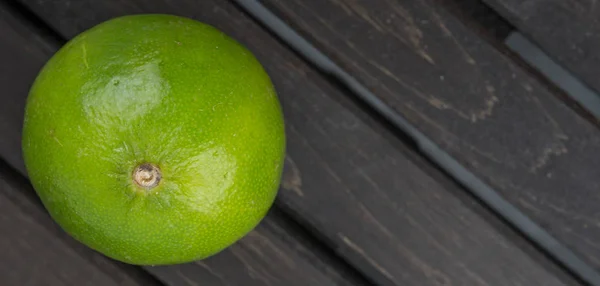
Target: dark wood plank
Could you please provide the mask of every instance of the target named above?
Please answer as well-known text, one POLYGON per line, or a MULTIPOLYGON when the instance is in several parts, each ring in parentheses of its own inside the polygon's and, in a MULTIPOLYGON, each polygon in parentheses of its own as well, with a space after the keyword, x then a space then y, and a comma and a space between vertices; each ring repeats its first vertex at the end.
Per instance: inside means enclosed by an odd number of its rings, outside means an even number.
MULTIPOLYGON (((135 13, 172 13, 200 19, 216 26, 248 46, 265 65, 277 86, 286 117, 288 140, 288 155, 284 180, 277 204, 306 225, 353 265, 365 273, 374 283, 385 285, 571 285, 577 284, 469 196, 464 191, 417 156, 387 129, 368 115, 354 102, 333 86, 229 2, 222 1, 81 1, 73 2, 53 1, 23 1, 48 23, 67 38, 101 21, 120 15, 135 13)), ((11 150, 0 150, 1 155, 11 150)))
MULTIPOLYGON (((144 267, 148 271, 171 285, 343 285, 360 285, 365 283, 353 273, 339 269, 339 263, 332 259, 322 250, 283 216, 272 211, 263 222, 245 238, 219 255, 200 262, 174 266, 144 267)), ((36 72, 58 47, 57 43, 53 43, 37 35, 36 29, 28 25, 8 12, 7 8, 0 4, 0 63, 0 78, 10 78, 17 79, 7 84, 9 91, 0 95, 1 106, 10 112, 0 112, 0 122, 5 123, 6 129, 0 129, 0 142, 8 142, 12 144, 0 144, 2 157, 10 160, 11 164, 24 174, 25 170, 19 154, 19 137, 24 101, 29 83, 33 80, 36 72), (7 67, 24 67, 16 70, 7 67)), ((69 255, 68 247, 58 248, 59 240, 51 235, 69 238, 46 216, 40 224, 54 229, 51 234, 38 235, 27 224, 20 228, 22 221, 28 220, 27 215, 36 216, 43 212, 39 203, 36 207, 28 207, 27 211, 9 216, 15 207, 0 197, 0 233, 9 233, 9 227, 15 227, 12 234, 0 239, 1 254, 8 250, 8 256, 2 257, 0 265, 8 267, 13 259, 17 266, 23 266, 37 252, 41 255, 39 263, 34 268, 6 277, 0 267, 0 284, 12 283, 13 279, 24 279, 35 271, 39 270, 53 259, 60 260, 60 254, 69 255), (8 246, 19 239, 23 239, 16 249, 8 246), (45 250, 46 246, 54 249, 45 250)), ((71 283, 66 284, 103 285, 112 285, 116 283, 100 283, 106 277, 95 274, 86 268, 85 262, 79 262, 72 259, 66 259, 48 268, 48 271, 56 270, 56 278, 65 279, 64 283, 90 276, 89 282, 71 283), (74 274, 79 270, 78 263, 82 264, 81 273, 74 274)), ((125 280, 117 263, 88 249, 84 246, 71 240, 70 246, 86 252, 95 262, 114 265, 107 277, 120 282, 125 280)), ((14 196, 24 196, 18 192, 33 194, 33 190, 27 185, 9 182, 10 176, 0 177, 0 189, 4 187, 14 196)), ((41 271, 35 279, 42 279, 47 273, 41 271)), ((12 285, 40 285, 44 283, 25 284, 10 284, 12 285)), ((19 203, 26 204, 25 199, 18 197, 19 203)), ((138 285, 153 285, 149 283, 142 283, 138 285)), ((129 282, 122 285, 135 285, 129 282)))
POLYGON ((367 285, 366 281, 356 278, 355 274, 338 271, 334 266, 335 262, 327 259, 319 246, 311 243, 306 239, 304 234, 291 227, 286 219, 276 209, 271 211, 267 217, 258 227, 239 242, 223 252, 206 260, 180 265, 147 269, 170 285, 249 285, 253 286, 274 285, 292 285, 296 286, 313 285, 367 285))
POLYGON ((81 246, 71 238, 63 234, 43 209, 40 202, 35 200, 32 189, 24 178, 8 168, 4 162, 0 162, 0 234, 0 284, 8 286, 37 285, 148 285, 160 285, 157 281, 140 273, 136 275, 124 269, 125 265, 118 265, 101 255, 81 246))
POLYGON ((487 5, 483 4, 481 0, 462 0, 458 1, 454 0, 434 0, 436 4, 442 5, 447 10, 456 16, 460 21, 474 30, 487 39, 494 42, 499 43, 504 41, 514 29, 508 22, 487 5))
MULTIPOLYGON (((0 35, 2 38, 0 48, 0 54, 2 58, 2 64, 0 64, 0 74, 5 75, 0 78, 0 85, 5 88, 4 94, 0 99, 5 99, 7 94, 13 94, 22 96, 26 96, 33 79, 48 57, 48 53, 44 51, 50 49, 47 43, 36 34, 28 30, 16 29, 11 25, 20 25, 5 9, 1 9, 0 15, 4 22, 0 27, 0 35), (40 45, 43 48, 31 50, 29 53, 18 53, 15 51, 20 51, 24 42, 40 45)), ((1 134, 0 147, 4 150, 13 150, 5 155, 4 159, 12 165, 22 170, 24 169, 21 152, 21 128, 25 103, 23 99, 10 104, 0 104, 0 114, 2 114, 2 120, 0 120, 0 130, 1 134)))
POLYGON ((600 15, 600 9, 595 0, 543 0, 529 1, 513 0, 483 0, 511 22, 517 29, 525 34, 562 65, 573 72, 596 91, 600 91, 600 82, 597 77, 600 72, 600 15))
MULTIPOLYGON (((600 203, 600 198, 596 195, 600 173, 600 157, 594 155, 600 146, 600 132, 548 91, 546 87, 522 70, 508 58, 482 40, 442 9, 429 0, 411 1, 371 0, 347 1, 299 1, 265 0, 268 5, 354 75, 374 93, 445 150, 562 242, 596 267, 600 267, 600 218, 597 207, 600 203)), ((546 1, 524 1, 523 5, 540 2, 546 1)))

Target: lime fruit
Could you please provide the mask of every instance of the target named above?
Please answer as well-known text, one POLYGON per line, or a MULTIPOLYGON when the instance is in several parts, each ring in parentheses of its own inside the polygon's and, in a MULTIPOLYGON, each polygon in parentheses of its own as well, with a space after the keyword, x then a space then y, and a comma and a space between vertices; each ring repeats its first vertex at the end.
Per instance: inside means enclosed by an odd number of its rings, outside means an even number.
POLYGON ((285 145, 285 132, 280 104, 270 78, 252 53, 217 29, 194 20, 172 15, 153 14, 127 16, 111 19, 80 34, 65 45, 46 63, 33 84, 27 102, 22 144, 26 167, 34 188, 54 220, 74 238, 109 257, 131 264, 152 265, 183 263, 208 257, 228 247, 252 230, 264 217, 274 201, 281 178, 285 145))

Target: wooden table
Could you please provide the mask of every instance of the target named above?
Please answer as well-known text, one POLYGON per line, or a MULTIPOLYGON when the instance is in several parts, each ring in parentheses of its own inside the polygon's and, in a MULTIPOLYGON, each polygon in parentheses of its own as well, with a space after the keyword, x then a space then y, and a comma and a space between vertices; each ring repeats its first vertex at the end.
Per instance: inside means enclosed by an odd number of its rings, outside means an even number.
POLYGON ((600 130, 594 109, 559 87, 505 46, 504 40, 512 31, 522 33, 592 90, 600 91, 600 11, 595 1, 523 0, 484 0, 489 7, 477 1, 423 0, 150 0, 4 0, 0 2, 0 236, 0 285, 587 285, 600 285, 600 130), (130 266, 108 259, 73 240, 50 219, 29 184, 21 157, 20 142, 23 109, 30 84, 43 64, 67 40, 95 24, 117 16, 138 13, 170 13, 189 17, 214 25, 247 46, 264 65, 275 84, 284 110, 288 140, 285 172, 276 204, 263 222, 241 241, 219 254, 202 261, 181 265, 153 267, 130 266))

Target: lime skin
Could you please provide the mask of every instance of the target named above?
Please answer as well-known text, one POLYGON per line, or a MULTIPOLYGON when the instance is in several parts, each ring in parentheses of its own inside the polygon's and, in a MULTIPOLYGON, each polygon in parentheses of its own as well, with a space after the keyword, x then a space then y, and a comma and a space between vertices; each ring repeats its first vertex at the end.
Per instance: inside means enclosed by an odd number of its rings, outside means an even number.
POLYGON ((35 190, 54 220, 74 238, 95 250, 117 260, 136 265, 162 265, 188 262, 205 258, 220 252, 247 234, 263 219, 275 199, 280 181, 285 153, 285 130, 280 103, 270 78, 252 53, 217 29, 194 20, 171 15, 152 14, 118 17, 102 23, 80 34, 66 44, 47 62, 33 83, 27 101, 22 142, 25 164, 35 190))

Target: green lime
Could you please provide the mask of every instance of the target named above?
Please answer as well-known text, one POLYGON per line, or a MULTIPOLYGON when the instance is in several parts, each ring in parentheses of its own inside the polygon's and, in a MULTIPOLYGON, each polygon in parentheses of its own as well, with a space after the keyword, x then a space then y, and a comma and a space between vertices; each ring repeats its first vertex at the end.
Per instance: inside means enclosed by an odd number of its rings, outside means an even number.
POLYGON ((281 108, 272 83, 259 62, 250 52, 225 34, 210 26, 190 19, 168 15, 137 15, 116 18, 100 24, 72 39, 47 62, 32 86, 27 103, 23 135, 23 150, 26 167, 34 188, 55 221, 77 240, 110 257, 130 264, 153 265, 181 263, 205 258, 219 252, 243 237, 262 220, 273 203, 281 178, 285 147, 285 134, 281 108))

